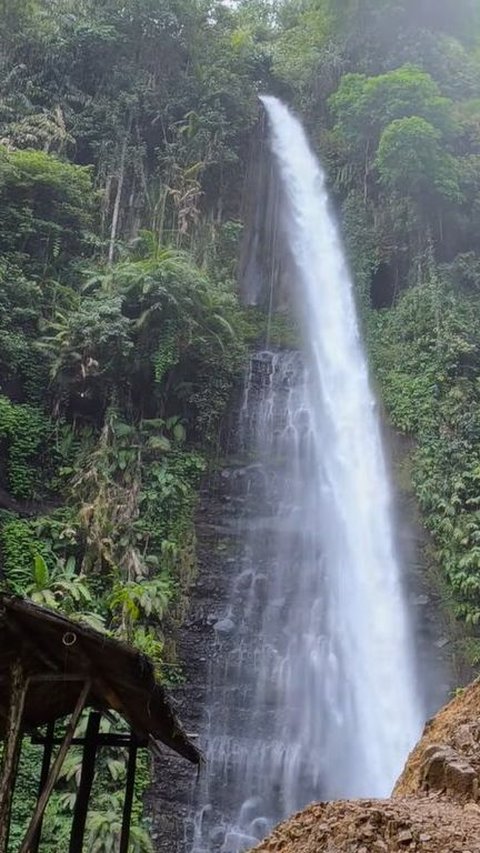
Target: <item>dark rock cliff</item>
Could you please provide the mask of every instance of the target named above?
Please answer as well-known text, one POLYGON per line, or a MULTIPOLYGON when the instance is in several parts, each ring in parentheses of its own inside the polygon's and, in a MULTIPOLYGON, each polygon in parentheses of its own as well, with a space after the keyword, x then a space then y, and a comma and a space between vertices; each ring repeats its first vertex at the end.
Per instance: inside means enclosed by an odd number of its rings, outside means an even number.
MULTIPOLYGON (((237 568, 238 540, 238 527, 235 523, 245 503, 245 460, 235 456, 231 447, 231 457, 215 465, 203 482, 196 519, 198 574, 191 590, 190 605, 186 618, 176 635, 176 644, 184 678, 181 683, 170 691, 180 718, 190 736, 197 737, 205 719, 209 664, 213 656, 221 654, 221 642, 217 641, 222 632, 221 622, 237 568)), ((154 782, 148 796, 147 808, 151 816, 154 848, 159 853, 186 853, 189 849, 188 826, 195 786, 198 782, 196 770, 174 754, 166 751, 163 759, 156 759, 154 782)), ((209 771, 204 766, 200 773, 209 771)), ((225 444, 231 442, 228 435, 225 444)))

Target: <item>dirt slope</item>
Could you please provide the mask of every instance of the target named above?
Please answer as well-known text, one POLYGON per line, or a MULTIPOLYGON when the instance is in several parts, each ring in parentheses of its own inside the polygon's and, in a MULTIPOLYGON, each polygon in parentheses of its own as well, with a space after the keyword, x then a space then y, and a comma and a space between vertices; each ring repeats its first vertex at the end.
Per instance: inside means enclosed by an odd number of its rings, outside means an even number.
POLYGON ((423 737, 412 753, 390 799, 329 803, 312 805, 277 828, 272 835, 255 849, 256 853, 279 851, 283 853, 418 853, 480 853, 480 807, 478 803, 480 778, 480 679, 463 691, 432 720, 426 725, 423 737))

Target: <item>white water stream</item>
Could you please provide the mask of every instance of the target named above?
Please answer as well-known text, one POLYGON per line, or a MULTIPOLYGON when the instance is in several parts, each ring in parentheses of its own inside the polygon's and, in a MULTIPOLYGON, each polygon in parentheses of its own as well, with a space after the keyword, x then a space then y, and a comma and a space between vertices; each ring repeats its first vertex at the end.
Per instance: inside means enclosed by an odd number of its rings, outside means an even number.
POLYGON ((257 496, 244 532, 244 548, 223 629, 231 636, 211 675, 211 702, 206 736, 208 774, 197 803, 192 851, 235 853, 248 849, 279 820, 313 799, 388 795, 424 720, 411 659, 411 638, 394 539, 390 492, 377 414, 360 337, 351 283, 335 223, 330 212, 324 175, 298 120, 276 98, 263 98, 270 122, 272 151, 282 187, 281 226, 291 259, 305 346, 303 353, 259 353, 253 360, 240 417, 244 443, 255 453, 256 464, 247 469, 248 491, 257 496))

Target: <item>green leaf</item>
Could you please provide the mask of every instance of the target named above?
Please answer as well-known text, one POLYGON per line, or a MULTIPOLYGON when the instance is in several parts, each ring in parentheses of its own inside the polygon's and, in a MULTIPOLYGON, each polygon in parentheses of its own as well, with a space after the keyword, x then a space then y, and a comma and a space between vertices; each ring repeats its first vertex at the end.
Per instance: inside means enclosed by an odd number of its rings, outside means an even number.
POLYGON ((141 426, 148 430, 160 430, 164 428, 166 424, 164 420, 160 418, 150 419, 143 420, 141 426))
POLYGON ((125 423, 121 422, 116 422, 113 426, 113 431, 117 437, 122 437, 131 436, 134 432, 133 428, 129 425, 125 423))
POLYGON ((175 440, 179 443, 183 443, 186 438, 186 431, 184 426, 180 423, 176 423, 173 429, 173 433, 175 440))
POLYGON ((37 553, 34 556, 34 567, 33 574, 35 583, 39 590, 45 589, 49 583, 49 571, 43 556, 37 553))
POLYGON ((171 449, 171 444, 168 438, 164 436, 160 435, 150 437, 148 441, 148 447, 153 450, 157 450, 167 452, 171 449))

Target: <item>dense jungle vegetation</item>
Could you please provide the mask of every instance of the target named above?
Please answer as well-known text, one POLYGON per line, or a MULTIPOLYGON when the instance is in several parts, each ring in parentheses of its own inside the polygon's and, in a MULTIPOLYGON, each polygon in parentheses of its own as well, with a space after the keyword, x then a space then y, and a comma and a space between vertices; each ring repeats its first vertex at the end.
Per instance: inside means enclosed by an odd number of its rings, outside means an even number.
MULTIPOLYGON (((0 541, 3 586, 123 638, 153 657, 165 682, 181 677, 169 637, 171 624, 180 617, 195 566, 193 514, 199 480, 217 445, 221 418, 235 382, 242 376, 248 347, 262 332, 262 318, 239 305, 234 276, 242 231, 242 189, 259 112, 258 92, 278 93, 301 112, 327 169, 340 214, 365 317, 372 362, 392 424, 414 438, 413 482, 434 546, 434 556, 453 590, 456 615, 474 630, 480 617, 480 26, 475 0, 249 0, 228 4, 207 0, 0 0, 0 541)), ((88 850, 117 850, 121 805, 114 792, 125 769, 118 756, 106 756, 90 819, 88 850)), ((74 752, 49 810, 43 850, 65 849, 79 762, 74 752)), ((38 755, 30 747, 17 805, 12 850, 28 812, 38 755)), ((132 850, 150 850, 139 792, 132 850)))

